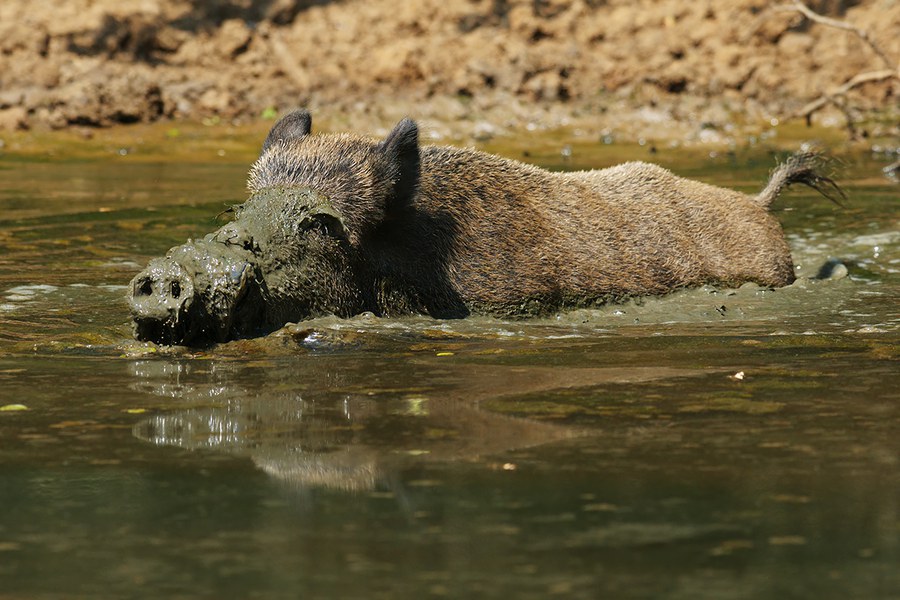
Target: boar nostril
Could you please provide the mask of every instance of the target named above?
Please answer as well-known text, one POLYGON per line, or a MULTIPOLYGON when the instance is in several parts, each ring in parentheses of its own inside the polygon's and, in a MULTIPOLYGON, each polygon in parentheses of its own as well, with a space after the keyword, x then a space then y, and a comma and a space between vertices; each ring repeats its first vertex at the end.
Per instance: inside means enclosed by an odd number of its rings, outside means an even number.
POLYGON ((148 296, 152 295, 152 282, 149 278, 145 278, 135 283, 134 294, 136 296, 148 296))
POLYGON ((181 286, 179 282, 173 280, 170 287, 172 297, 176 299, 180 298, 181 292, 181 286))

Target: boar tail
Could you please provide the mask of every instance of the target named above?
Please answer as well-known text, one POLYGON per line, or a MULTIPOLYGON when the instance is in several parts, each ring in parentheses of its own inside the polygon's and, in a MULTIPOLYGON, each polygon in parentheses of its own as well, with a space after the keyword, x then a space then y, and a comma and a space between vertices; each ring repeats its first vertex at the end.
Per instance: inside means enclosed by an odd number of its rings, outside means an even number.
POLYGON ((782 192, 786 188, 795 183, 801 183, 814 189, 839 206, 843 206, 839 198, 846 201, 846 196, 839 186, 829 177, 821 173, 828 163, 821 153, 804 151, 794 154, 774 169, 766 186, 754 199, 756 203, 767 208, 782 192))

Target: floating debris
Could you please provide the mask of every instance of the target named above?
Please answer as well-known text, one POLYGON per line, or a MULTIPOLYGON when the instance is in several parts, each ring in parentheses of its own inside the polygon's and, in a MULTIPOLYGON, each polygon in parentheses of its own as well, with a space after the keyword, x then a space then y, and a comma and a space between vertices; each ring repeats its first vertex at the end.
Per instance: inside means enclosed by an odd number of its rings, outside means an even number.
POLYGON ((773 536, 768 539, 768 543, 773 546, 793 546, 804 545, 808 542, 805 537, 797 535, 787 535, 783 536, 773 536))

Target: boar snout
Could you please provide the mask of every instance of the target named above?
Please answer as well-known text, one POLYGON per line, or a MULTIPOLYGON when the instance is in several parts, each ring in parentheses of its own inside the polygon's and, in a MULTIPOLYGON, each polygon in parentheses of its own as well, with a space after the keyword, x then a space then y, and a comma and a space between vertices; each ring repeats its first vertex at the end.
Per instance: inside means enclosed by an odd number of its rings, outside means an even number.
POLYGON ((196 321, 190 318, 195 299, 195 291, 192 279, 185 269, 174 261, 156 260, 134 278, 129 299, 135 326, 135 335, 139 340, 170 344, 183 343, 192 337, 196 321))
POLYGON ((154 259, 132 281, 129 297, 135 336, 138 340, 167 345, 201 345, 239 338, 256 331, 262 323, 263 289, 264 284, 252 254, 240 245, 219 241, 216 233, 205 238, 174 248, 163 258, 154 259))

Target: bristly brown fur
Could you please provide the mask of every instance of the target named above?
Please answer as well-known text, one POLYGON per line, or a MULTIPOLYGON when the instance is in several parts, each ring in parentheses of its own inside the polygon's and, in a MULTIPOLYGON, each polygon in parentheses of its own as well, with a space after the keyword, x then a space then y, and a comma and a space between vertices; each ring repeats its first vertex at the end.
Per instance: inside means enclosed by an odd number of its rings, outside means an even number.
POLYGON ((656 165, 634 162, 607 169, 557 174, 529 165, 468 149, 418 145, 416 124, 406 119, 382 142, 341 134, 299 134, 266 148, 251 172, 249 186, 252 192, 272 186, 305 186, 322 191, 347 221, 351 243, 374 274, 378 313, 416 311, 444 314, 434 306, 465 305, 453 314, 471 311, 507 314, 528 314, 629 296, 653 294, 709 283, 736 285, 750 280, 766 286, 783 286, 794 280, 793 266, 781 227, 766 209, 791 183, 809 185, 833 200, 844 195, 832 180, 821 173, 824 160, 818 153, 800 152, 775 169, 766 188, 755 197, 678 177, 656 165), (404 154, 385 155, 394 140, 404 154))
MULTIPOLYGON (((793 182, 808 185, 835 201, 844 195, 833 181, 821 173, 823 160, 817 153, 801 152, 776 168, 762 192, 755 196, 682 178, 657 165, 635 161, 604 169, 561 174, 471 149, 419 145, 417 125, 406 118, 382 141, 343 134, 312 135, 308 112, 290 114, 274 126, 248 179, 251 197, 236 210, 233 221, 202 241, 176 248, 133 282, 133 314, 151 337, 156 330, 154 315, 172 305, 201 320, 216 315, 221 327, 192 322, 190 331, 214 331, 219 340, 324 314, 348 316, 368 311, 384 316, 423 312, 437 318, 461 317, 474 313, 524 317, 642 295, 656 295, 705 284, 737 286, 748 281, 773 288, 790 284, 796 275, 782 228, 767 208, 793 182), (192 287, 201 291, 189 297, 181 291, 192 287), (212 260, 218 252, 230 260, 212 260)), ((174 339, 174 332, 165 343, 187 343, 189 339, 174 339)))

